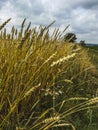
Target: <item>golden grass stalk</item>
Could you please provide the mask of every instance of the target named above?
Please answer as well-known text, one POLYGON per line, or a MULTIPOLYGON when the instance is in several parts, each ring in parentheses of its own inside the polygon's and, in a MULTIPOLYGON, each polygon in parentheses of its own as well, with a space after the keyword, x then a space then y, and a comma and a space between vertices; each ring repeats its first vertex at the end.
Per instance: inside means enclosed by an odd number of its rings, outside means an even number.
POLYGON ((28 96, 32 93, 37 89, 39 88, 41 84, 38 84, 38 85, 31 88, 29 88, 31 89, 26 92, 25 93, 24 98, 28 96))
POLYGON ((26 39, 27 41, 27 39, 30 35, 31 31, 29 31, 29 33, 28 31, 19 43, 18 48, 21 49, 22 49, 22 47, 25 42, 26 39))
POLYGON ((55 127, 60 129, 60 127, 65 127, 66 129, 66 126, 69 127, 71 126, 72 130, 76 130, 73 124, 69 123, 59 123, 61 124, 57 124, 52 127, 55 128, 55 127))
POLYGON ((59 64, 59 65, 64 62, 67 61, 72 58, 76 56, 76 53, 72 53, 74 54, 71 54, 65 57, 61 58, 58 60, 52 63, 51 66, 52 67, 59 64))
POLYGON ((7 23, 12 19, 10 18, 1 25, 0 26, 0 30, 2 30, 7 23))

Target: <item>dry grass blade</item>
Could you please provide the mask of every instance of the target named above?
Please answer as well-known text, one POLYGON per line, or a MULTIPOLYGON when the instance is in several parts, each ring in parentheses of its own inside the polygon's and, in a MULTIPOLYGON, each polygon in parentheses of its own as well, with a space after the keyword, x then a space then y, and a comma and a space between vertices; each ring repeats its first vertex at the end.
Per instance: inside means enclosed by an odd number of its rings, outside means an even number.
POLYGON ((76 55, 76 53, 72 53, 74 54, 71 54, 65 57, 61 58, 58 60, 52 63, 51 66, 52 67, 56 65, 60 64, 70 59, 71 58, 75 57, 76 55))
POLYGON ((25 31, 25 35, 29 30, 30 32, 29 28, 30 30, 31 23, 32 22, 30 22, 27 27, 25 31))
POLYGON ((74 106, 75 107, 72 107, 68 110, 64 112, 60 115, 61 118, 65 118, 65 117, 77 112, 81 111, 82 110, 89 109, 87 108, 92 108, 96 106, 97 107, 96 104, 97 102, 98 104, 98 98, 92 98, 92 99, 85 101, 79 104, 74 106), (93 106, 94 104, 95 106, 93 106))
POLYGON ((25 28, 24 27, 26 21, 26 18, 25 18, 22 23, 21 28, 25 28))
POLYGON ((45 115, 50 111, 51 111, 51 108, 44 111, 43 113, 41 113, 41 115, 37 118, 37 120, 33 123, 33 126, 29 129, 32 130, 41 125, 45 122, 43 121, 43 117, 45 117, 45 115), (42 119, 42 120, 41 119, 42 119), (40 121, 41 120, 41 121, 40 121))
POLYGON ((19 43, 18 46, 19 49, 22 49, 22 47, 25 42, 30 35, 31 31, 27 32, 26 34, 19 43))
POLYGON ((56 127, 56 128, 65 127, 66 129, 66 126, 70 127, 71 125, 72 130, 76 130, 73 124, 69 123, 59 123, 61 124, 57 124, 53 126, 53 128, 56 127))
POLYGON ((41 84, 39 84, 35 86, 31 88, 30 87, 30 91, 29 89, 26 93, 25 91, 24 98, 28 96, 32 93, 37 89, 39 88, 41 84))
POLYGON ((60 34, 59 38, 61 38, 65 31, 69 28, 70 24, 68 26, 67 25, 61 34, 60 34))
POLYGON ((53 25, 56 21, 54 20, 52 23, 45 27, 47 28, 45 28, 46 30, 49 29, 49 27, 53 25))
POLYGON ((0 27, 0 30, 2 30, 7 23, 12 19, 10 17, 8 20, 3 23, 0 27))
POLYGON ((59 109, 58 112, 60 112, 66 102, 71 101, 80 101, 78 100, 84 101, 88 101, 88 98, 80 97, 72 97, 74 98, 70 98, 66 100, 64 100, 62 101, 59 109))
POLYGON ((22 23, 21 28, 20 35, 22 36, 23 31, 26 20, 26 18, 25 18, 22 23))

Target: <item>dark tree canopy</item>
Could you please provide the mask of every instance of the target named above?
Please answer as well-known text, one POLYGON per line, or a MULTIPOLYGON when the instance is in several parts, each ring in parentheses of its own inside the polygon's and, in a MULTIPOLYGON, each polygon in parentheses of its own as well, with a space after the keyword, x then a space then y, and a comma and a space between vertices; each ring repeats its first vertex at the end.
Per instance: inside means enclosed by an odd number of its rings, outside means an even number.
POLYGON ((77 38, 76 39, 76 34, 72 33, 66 33, 68 34, 64 35, 64 41, 73 42, 74 43, 75 42, 77 38))
POLYGON ((81 40, 79 44, 82 46, 85 46, 86 45, 85 40, 81 40))

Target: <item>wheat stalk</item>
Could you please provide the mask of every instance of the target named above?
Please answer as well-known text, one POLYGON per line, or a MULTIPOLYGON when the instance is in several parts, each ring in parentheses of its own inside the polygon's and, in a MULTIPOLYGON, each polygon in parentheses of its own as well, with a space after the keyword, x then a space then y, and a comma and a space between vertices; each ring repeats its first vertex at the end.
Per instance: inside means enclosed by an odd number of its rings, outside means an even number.
POLYGON ((10 17, 8 20, 3 23, 0 27, 0 30, 2 30, 7 23, 12 19, 10 17))
POLYGON ((72 53, 74 54, 71 54, 65 57, 64 55, 64 57, 59 59, 60 60, 55 61, 51 64, 51 68, 52 67, 59 64, 59 65, 64 62, 67 61, 72 58, 76 56, 76 53, 72 53))

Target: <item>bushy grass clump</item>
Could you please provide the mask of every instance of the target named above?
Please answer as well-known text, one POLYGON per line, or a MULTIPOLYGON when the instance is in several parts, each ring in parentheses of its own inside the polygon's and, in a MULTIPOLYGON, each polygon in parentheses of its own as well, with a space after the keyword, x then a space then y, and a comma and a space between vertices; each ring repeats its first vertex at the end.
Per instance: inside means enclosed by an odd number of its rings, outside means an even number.
POLYGON ((97 86, 97 80, 93 77, 96 73, 96 69, 90 61, 87 51, 75 44, 69 43, 64 43, 61 39, 60 41, 61 34, 58 29, 54 31, 51 37, 49 35, 49 28, 52 24, 46 27, 40 26, 37 32, 36 27, 32 29, 30 27, 31 22, 24 30, 25 18, 22 24, 20 30, 15 29, 13 26, 10 34, 7 34, 6 29, 3 27, 8 23, 10 19, 9 19, 0 26, 0 30, 2 30, 0 34, 0 125, 1 129, 14 130, 14 129, 18 130, 22 129, 35 130, 44 130, 52 128, 52 129, 60 127, 69 127, 75 130, 75 128, 72 123, 69 122, 69 116, 74 113, 91 107, 96 107, 96 102, 98 102, 98 98, 90 98, 95 93, 97 86))

